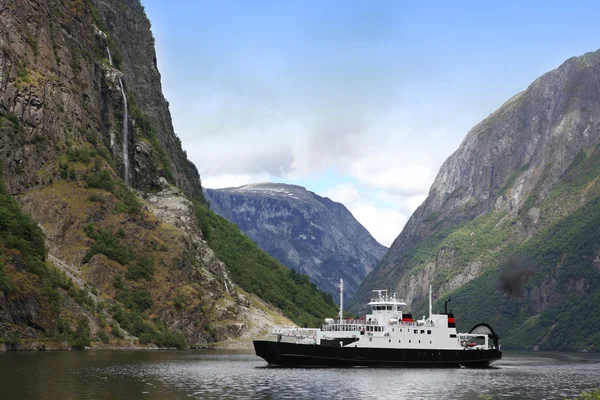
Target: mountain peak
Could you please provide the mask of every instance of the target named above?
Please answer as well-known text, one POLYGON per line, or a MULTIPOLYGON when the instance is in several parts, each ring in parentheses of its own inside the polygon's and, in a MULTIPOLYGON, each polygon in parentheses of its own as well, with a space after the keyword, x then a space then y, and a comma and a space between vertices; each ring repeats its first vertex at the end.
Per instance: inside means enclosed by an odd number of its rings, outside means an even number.
POLYGON ((205 189, 205 195, 213 211, 234 223, 263 249, 288 267, 308 275, 314 283, 337 299, 337 283, 341 277, 346 284, 346 298, 350 298, 366 274, 371 271, 387 249, 377 242, 343 205, 317 195, 301 186, 267 182, 222 189, 205 189))

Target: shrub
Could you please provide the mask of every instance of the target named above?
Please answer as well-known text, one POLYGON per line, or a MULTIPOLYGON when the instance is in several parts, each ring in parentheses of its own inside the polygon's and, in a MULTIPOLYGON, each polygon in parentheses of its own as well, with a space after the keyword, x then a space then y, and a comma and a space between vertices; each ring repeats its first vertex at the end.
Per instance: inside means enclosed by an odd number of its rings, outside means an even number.
POLYGON ((130 214, 136 214, 141 215, 142 209, 142 204, 138 199, 133 192, 123 185, 120 185, 115 188, 114 193, 120 201, 117 207, 116 212, 124 212, 130 214))
POLYGON ((108 343, 109 341, 109 337, 107 333, 103 330, 101 330, 98 334, 98 339, 104 343, 108 343))
POLYGON ((77 328, 75 332, 71 334, 69 342, 73 348, 82 348, 90 345, 91 340, 90 335, 90 330, 88 320, 84 317, 80 317, 78 320, 77 328))
POLYGON ((138 312, 143 312, 147 310, 152 307, 153 301, 151 295, 147 290, 133 290, 132 291, 126 290, 121 291, 117 296, 117 300, 124 304, 128 309, 137 311, 138 312))
POLYGON ((179 349, 183 349, 189 347, 186 338, 182 334, 167 330, 161 333, 157 339, 156 344, 161 347, 171 347, 179 349))
POLYGON ((95 171, 87 175, 86 178, 87 188, 96 188, 105 190, 111 192, 115 189, 115 182, 107 170, 102 170, 100 171, 95 171))
POLYGON ((118 289, 123 289, 124 287, 124 285, 123 280, 121 275, 118 275, 114 278, 113 283, 113 287, 117 288, 118 289))
POLYGON ((70 162, 80 162, 86 164, 88 164, 92 158, 96 157, 96 151, 92 149, 71 149, 67 151, 67 157, 70 162))
POLYGON ((95 242, 85 255, 82 261, 83 263, 87 263, 95 254, 103 254, 109 258, 120 263, 120 264, 125 265, 134 259, 134 255, 128 247, 124 246, 119 243, 119 238, 106 230, 100 229, 96 231, 88 225, 85 230, 89 237, 96 240, 95 242))
POLYGON ((143 333, 139 336, 139 340, 140 344, 147 344, 152 342, 153 340, 153 336, 148 333, 143 333))
POLYGON ((98 194, 93 194, 89 196, 88 200, 92 202, 105 203, 106 201, 106 197, 98 194))
POLYGON ((20 332, 16 331, 11 331, 11 332, 7 334, 4 338, 4 343, 7 345, 12 346, 16 346, 20 344, 21 342, 21 336, 20 332))
POLYGON ((2 263, 0 261, 0 291, 1 291, 8 294, 14 291, 14 287, 10 279, 5 275, 4 271, 4 267, 2 263))
POLYGON ((137 260, 130 265, 126 274, 126 278, 132 280, 137 280, 141 279, 152 280, 154 272, 154 260, 150 257, 142 257, 141 259, 137 260))
POLYGON ((116 337, 117 338, 121 339, 125 336, 123 334, 116 323, 112 322, 110 325, 112 335, 116 337))

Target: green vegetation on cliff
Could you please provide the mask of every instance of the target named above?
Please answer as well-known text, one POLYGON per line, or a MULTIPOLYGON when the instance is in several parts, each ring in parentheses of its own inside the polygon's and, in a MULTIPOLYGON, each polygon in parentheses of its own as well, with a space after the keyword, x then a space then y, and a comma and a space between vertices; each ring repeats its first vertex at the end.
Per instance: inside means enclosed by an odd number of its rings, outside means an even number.
MULTIPOLYGON (((433 284, 449 281, 467 266, 480 263, 481 275, 453 292, 445 294, 434 306, 440 310, 445 297, 452 297, 451 307, 457 316, 459 330, 468 330, 478 322, 486 322, 492 325, 502 338, 503 345, 508 348, 574 351, 589 350, 600 351, 600 314, 595 311, 600 300, 600 167, 600 149, 592 148, 577 155, 571 166, 540 205, 531 199, 526 205, 540 210, 538 228, 534 235, 523 237, 516 227, 525 223, 529 209, 525 208, 521 213, 512 217, 491 212, 456 227, 448 232, 431 247, 425 244, 410 253, 409 264, 418 268, 440 256, 440 249, 453 254, 447 268, 441 266, 433 284), (512 297, 505 293, 499 284, 500 268, 503 260, 513 255, 524 264, 514 266, 529 277, 518 289, 520 296, 512 297), (428 255, 420 258, 415 255, 428 255)), ((423 299, 415 307, 419 315, 426 307, 423 299)))
POLYGON ((337 314, 338 310, 330 295, 318 290, 316 286, 310 282, 307 276, 287 268, 263 251, 258 248, 254 242, 245 235, 233 224, 215 214, 205 204, 196 204, 196 215, 205 238, 220 260, 226 264, 232 275, 235 282, 245 290, 253 293, 281 309, 287 317, 300 326, 321 326, 325 317, 333 317, 337 314))
MULTIPOLYGON (((25 264, 31 272, 41 275, 45 269, 44 262, 46 255, 43 235, 37 224, 27 215, 22 213, 17 203, 6 191, 0 178, 0 247, 17 250, 22 254, 25 264)), ((0 168, 0 176, 2 172, 0 168)))
POLYGON ((25 319, 21 325, 14 324, 19 318, 6 321, 0 319, 0 338, 4 337, 6 343, 16 347, 20 342, 21 332, 29 324, 43 325, 45 332, 49 336, 53 334, 53 321, 58 315, 60 304, 60 297, 57 288, 68 288, 68 281, 55 270, 47 266, 45 261, 46 253, 44 237, 38 225, 27 215, 22 212, 18 204, 7 192, 2 181, 2 175, 0 170, 0 303, 4 309, 6 315, 12 316, 13 304, 21 304, 21 308, 34 305, 36 315, 18 316, 25 319))

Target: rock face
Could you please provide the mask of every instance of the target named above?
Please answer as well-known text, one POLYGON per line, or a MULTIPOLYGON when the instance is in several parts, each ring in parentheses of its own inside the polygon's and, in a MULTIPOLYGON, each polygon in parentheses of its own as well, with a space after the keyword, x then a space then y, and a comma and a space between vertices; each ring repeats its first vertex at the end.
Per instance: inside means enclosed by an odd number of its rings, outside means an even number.
POLYGON ((0 338, 8 337, 16 344, 19 338, 34 339, 39 336, 75 342, 73 334, 92 341, 139 339, 140 343, 176 346, 180 334, 192 345, 225 340, 249 333, 256 308, 230 279, 227 268, 203 240, 190 198, 204 202, 198 171, 188 159, 173 131, 168 105, 162 94, 150 25, 139 0, 92 0, 88 1, 0 0, 0 182, 42 228, 49 257, 41 256, 36 270, 19 260, 24 256, 14 240, 0 243, 0 319, 0 338), (133 190, 124 186, 123 123, 129 128, 128 147, 133 190))
MULTIPOLYGON (((469 132, 457 151, 448 158, 439 171, 426 200, 414 213, 383 259, 379 267, 365 280, 355 300, 355 308, 367 295, 368 291, 383 280, 387 280, 413 302, 413 307, 419 308, 429 285, 433 284, 440 294, 465 293, 492 281, 484 276, 493 276, 505 254, 527 251, 536 264, 539 273, 527 284, 530 289, 525 296, 532 305, 523 315, 534 316, 557 305, 558 298, 574 293, 596 296, 600 288, 590 284, 596 277, 573 276, 567 279, 569 290, 554 281, 548 260, 554 259, 553 252, 565 251, 564 257, 587 257, 579 248, 545 249, 550 240, 539 241, 560 224, 574 223, 582 209, 590 210, 597 195, 596 147, 600 138, 600 51, 569 59, 558 68, 541 76, 524 91, 515 96, 469 132), (534 248, 532 243, 543 243, 534 248), (540 276, 542 270, 548 275, 540 276)), ((582 223, 571 234, 596 229, 582 223)), ((591 254, 588 264, 582 271, 594 271, 591 254)), ((563 265, 565 271, 576 266, 563 265)), ((491 302, 489 296, 478 300, 491 302)), ((501 303, 509 300, 493 298, 501 303)), ((510 313, 511 318, 523 322, 510 313)), ((554 343, 548 347, 561 347, 554 343)), ((540 342, 550 339, 538 338, 540 342)))
POLYGON ((38 171, 76 143, 84 141, 109 152, 117 161, 117 167, 122 176, 123 166, 122 125, 123 105, 119 77, 123 81, 130 104, 130 136, 129 155, 133 168, 133 186, 146 190, 159 190, 158 177, 164 176, 190 196, 202 200, 200 180, 197 170, 187 158, 173 130, 167 103, 162 94, 150 24, 139 1, 94 1, 90 3, 61 1, 19 0, 0 2, 0 115, 18 122, 14 127, 4 120, 1 126, 0 149, 5 170, 5 184, 12 194, 45 184, 52 177, 39 175, 38 171), (114 67, 109 64, 108 50, 112 53, 114 67))
MULTIPOLYGON (((158 155, 160 159, 160 167, 165 170, 174 183, 188 196, 202 200, 202 191, 198 171, 182 149, 181 142, 174 132, 168 103, 162 94, 161 79, 158 69, 153 37, 150 28, 150 24, 139 1, 133 0, 123 2, 104 0, 93 0, 100 17, 104 22, 110 36, 114 41, 120 60, 121 70, 125 79, 124 82, 137 105, 146 115, 156 136, 159 146, 164 152, 158 155)), ((151 165, 144 161, 144 142, 137 142, 133 149, 134 163, 134 184, 137 176, 137 186, 148 189, 159 188, 157 180, 151 165)))
POLYGON ((339 302, 337 287, 340 278, 344 280, 345 298, 350 299, 363 278, 371 271, 386 251, 352 215, 343 205, 317 195, 300 186, 271 183, 261 183, 226 189, 205 189, 205 196, 214 211, 235 224, 264 250, 285 265, 307 275, 321 289, 331 294, 339 302))

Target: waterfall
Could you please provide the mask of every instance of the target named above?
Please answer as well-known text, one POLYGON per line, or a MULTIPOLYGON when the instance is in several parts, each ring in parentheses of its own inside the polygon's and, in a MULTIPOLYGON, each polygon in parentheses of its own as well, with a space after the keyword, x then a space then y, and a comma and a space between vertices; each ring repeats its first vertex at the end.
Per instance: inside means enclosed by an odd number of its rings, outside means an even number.
MULTIPOLYGON (((122 135, 123 147, 124 176, 124 181, 127 186, 130 186, 130 171, 128 148, 128 106, 127 99, 123 84, 121 78, 119 77, 119 82, 122 95, 123 99, 123 107, 124 107, 122 135)), ((107 45, 107 52, 109 60, 110 65, 113 66, 112 58, 109 47, 107 45)))
POLYGON ((124 89, 123 84, 121 79, 119 77, 119 81, 123 99, 124 112, 123 117, 123 150, 124 172, 124 180, 126 185, 130 186, 129 160, 128 147, 128 109, 127 98, 124 89))

